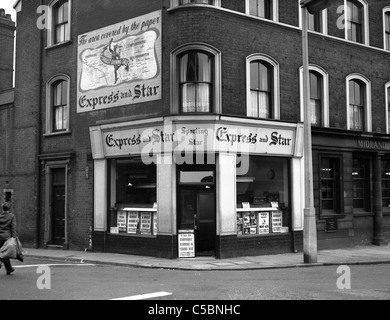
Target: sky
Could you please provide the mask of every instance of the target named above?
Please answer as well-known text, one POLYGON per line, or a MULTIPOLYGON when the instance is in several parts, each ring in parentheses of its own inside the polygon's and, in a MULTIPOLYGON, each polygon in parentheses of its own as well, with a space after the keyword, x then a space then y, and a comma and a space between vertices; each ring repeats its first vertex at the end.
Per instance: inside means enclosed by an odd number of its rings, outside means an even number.
POLYGON ((12 18, 13 21, 16 22, 16 13, 14 9, 13 10, 13 6, 16 2, 16 0, 0 0, 0 8, 1 8, 5 9, 5 13, 7 14, 11 14, 12 18))

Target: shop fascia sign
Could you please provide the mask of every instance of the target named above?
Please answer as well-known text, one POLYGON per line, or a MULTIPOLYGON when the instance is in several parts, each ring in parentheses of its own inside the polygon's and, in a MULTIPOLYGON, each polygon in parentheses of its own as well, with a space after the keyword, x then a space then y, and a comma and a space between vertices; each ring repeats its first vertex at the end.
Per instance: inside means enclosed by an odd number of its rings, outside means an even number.
POLYGON ((79 35, 78 40, 77 70, 78 74, 77 81, 77 113, 83 113, 121 106, 152 101, 161 99, 161 63, 162 49, 161 44, 162 16, 160 10, 148 14, 87 33, 79 35))
POLYGON ((369 149, 374 150, 390 150, 390 144, 389 142, 370 140, 363 140, 359 139, 357 142, 359 148, 369 149))
POLYGON ((111 131, 105 131, 101 134, 105 157, 129 155, 150 154, 160 154, 166 152, 223 152, 278 155, 293 156, 296 143, 296 128, 275 128, 248 126, 241 126, 221 123, 219 124, 194 124, 185 123, 166 126, 159 126, 143 128, 126 129, 111 131))

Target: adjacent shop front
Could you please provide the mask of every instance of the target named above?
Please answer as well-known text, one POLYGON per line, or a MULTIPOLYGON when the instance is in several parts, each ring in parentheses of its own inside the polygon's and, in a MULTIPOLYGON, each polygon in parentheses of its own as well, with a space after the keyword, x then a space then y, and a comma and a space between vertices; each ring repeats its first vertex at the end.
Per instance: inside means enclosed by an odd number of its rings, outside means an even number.
POLYGON ((386 135, 376 134, 365 134, 343 130, 331 129, 324 130, 320 128, 313 128, 313 150, 314 180, 316 203, 318 233, 318 247, 322 249, 363 244, 375 244, 380 245, 388 242, 390 227, 390 141, 386 135))
POLYGON ((204 255, 212 255, 218 258, 288 252, 301 249, 303 224, 303 193, 302 124, 254 120, 219 116, 206 115, 202 116, 175 116, 137 121, 101 124, 90 128, 94 165, 94 249, 100 251, 145 255, 168 258, 189 258, 204 255))

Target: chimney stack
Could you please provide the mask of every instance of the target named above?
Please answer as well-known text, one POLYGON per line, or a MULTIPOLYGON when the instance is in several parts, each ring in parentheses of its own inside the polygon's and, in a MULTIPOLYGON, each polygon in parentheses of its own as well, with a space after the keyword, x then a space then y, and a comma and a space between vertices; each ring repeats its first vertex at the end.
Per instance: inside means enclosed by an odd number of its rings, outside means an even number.
POLYGON ((15 32, 16 28, 15 26, 15 22, 13 22, 10 14, 6 14, 4 9, 0 9, 0 92, 14 88, 13 87, 14 57, 14 52, 15 32))

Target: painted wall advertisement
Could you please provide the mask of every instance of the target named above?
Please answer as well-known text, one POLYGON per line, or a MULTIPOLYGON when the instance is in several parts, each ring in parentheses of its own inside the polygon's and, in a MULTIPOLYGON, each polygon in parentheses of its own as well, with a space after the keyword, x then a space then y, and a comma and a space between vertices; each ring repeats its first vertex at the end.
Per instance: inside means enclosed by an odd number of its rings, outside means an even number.
POLYGON ((161 11, 156 11, 151 13, 78 36, 78 58, 77 62, 78 76, 78 99, 77 112, 81 113, 161 99, 161 26, 162 22, 161 11))

